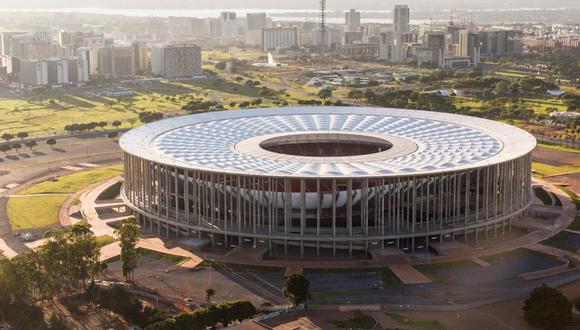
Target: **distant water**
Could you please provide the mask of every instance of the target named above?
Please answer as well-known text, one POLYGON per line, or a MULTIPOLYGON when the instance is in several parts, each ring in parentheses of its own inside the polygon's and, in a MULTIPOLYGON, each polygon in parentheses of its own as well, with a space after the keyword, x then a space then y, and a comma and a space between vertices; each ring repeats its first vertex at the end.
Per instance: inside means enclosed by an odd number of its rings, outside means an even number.
MULTIPOLYGON (((67 8, 65 9, 0 9, 0 12, 52 12, 89 14, 108 15, 116 15, 136 17, 188 17, 207 18, 218 17, 223 10, 219 9, 122 9, 100 8, 67 8)), ((245 9, 228 9, 226 10, 236 12, 239 17, 245 17, 247 13, 256 13, 267 12, 275 21, 318 21, 318 11, 315 9, 245 9)), ((392 23, 391 14, 389 10, 379 10, 375 11, 361 10, 362 16, 361 21, 365 23, 392 23)), ((344 17, 340 11, 330 11, 327 20, 330 23, 344 23, 344 17)), ((425 20, 411 20, 411 22, 416 24, 425 22, 425 20)))

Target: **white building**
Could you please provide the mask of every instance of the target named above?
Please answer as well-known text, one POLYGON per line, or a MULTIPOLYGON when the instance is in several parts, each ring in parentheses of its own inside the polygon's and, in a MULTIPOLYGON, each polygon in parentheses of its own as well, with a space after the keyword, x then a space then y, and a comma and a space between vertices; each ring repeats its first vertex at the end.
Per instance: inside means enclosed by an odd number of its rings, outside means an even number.
POLYGON ((151 57, 152 55, 152 73, 158 76, 162 76, 169 79, 174 79, 191 78, 202 74, 201 48, 195 45, 187 44, 171 44, 173 45, 152 46, 151 57))
POLYGON ((231 37, 239 35, 238 30, 237 16, 235 12, 221 12, 220 16, 221 28, 221 36, 224 37, 231 37))
POLYGON ((283 49, 287 49, 295 47, 300 45, 297 28, 282 28, 262 29, 262 47, 265 52, 275 51, 283 49))

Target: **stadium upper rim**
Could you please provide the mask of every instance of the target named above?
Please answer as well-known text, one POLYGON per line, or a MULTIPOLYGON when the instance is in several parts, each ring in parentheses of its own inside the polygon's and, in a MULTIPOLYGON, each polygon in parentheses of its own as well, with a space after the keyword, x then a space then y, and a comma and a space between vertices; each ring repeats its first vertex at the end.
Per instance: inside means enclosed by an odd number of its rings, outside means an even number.
POLYGON ((360 107, 289 107, 211 112, 167 119, 133 129, 122 136, 120 146, 126 153, 156 163, 192 170, 240 175, 277 177, 314 178, 350 178, 406 176, 445 173, 488 166, 519 158, 531 152, 536 147, 536 140, 532 135, 516 127, 480 118, 436 112, 403 109, 360 107), (260 143, 274 138, 291 140, 293 135, 305 136, 318 134, 354 137, 358 136, 362 139, 381 139, 393 145, 388 151, 367 155, 348 157, 306 157, 273 153, 260 147, 260 143))

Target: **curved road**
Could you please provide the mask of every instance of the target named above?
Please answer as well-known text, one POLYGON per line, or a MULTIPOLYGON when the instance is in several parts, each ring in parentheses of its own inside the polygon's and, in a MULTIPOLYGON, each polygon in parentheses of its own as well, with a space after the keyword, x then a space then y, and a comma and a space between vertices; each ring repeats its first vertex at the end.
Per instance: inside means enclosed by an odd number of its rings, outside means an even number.
POLYGON ((123 155, 116 141, 99 134, 83 137, 71 137, 59 139, 53 149, 43 143, 31 150, 22 148, 19 153, 13 152, 0 156, 0 239, 4 239, 7 245, 17 253, 25 252, 28 248, 24 245, 24 241, 13 235, 7 214, 7 208, 8 196, 15 191, 22 188, 22 184, 27 184, 53 177, 71 173, 81 169, 85 170, 90 168, 87 164, 104 165, 121 163, 123 155))

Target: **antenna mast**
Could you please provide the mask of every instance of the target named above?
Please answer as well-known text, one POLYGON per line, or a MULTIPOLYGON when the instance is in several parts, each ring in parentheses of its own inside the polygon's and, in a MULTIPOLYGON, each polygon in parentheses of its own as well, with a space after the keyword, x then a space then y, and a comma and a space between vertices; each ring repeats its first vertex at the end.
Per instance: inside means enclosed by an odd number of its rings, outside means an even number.
POLYGON ((321 31, 321 49, 320 54, 321 56, 325 56, 326 52, 326 37, 327 33, 326 28, 326 0, 320 0, 320 15, 321 27, 320 25, 321 31))

